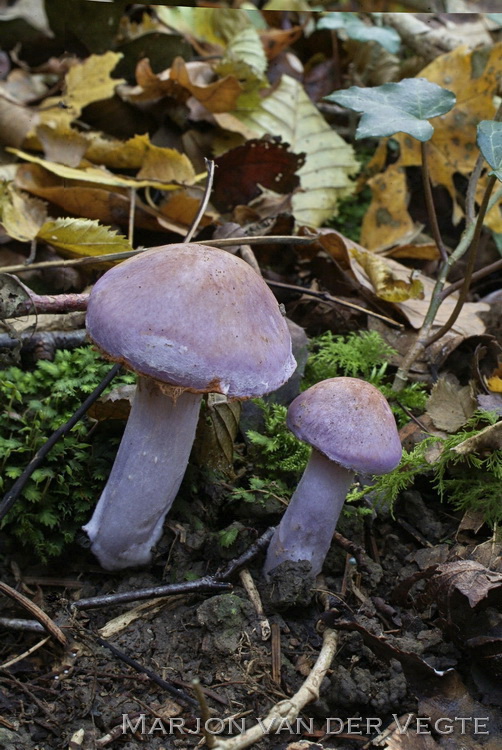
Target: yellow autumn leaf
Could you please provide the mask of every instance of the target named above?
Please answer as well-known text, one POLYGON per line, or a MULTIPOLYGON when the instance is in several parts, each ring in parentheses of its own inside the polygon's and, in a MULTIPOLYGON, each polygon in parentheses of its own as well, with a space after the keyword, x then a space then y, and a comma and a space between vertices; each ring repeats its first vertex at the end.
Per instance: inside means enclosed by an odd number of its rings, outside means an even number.
POLYGON ((65 89, 62 96, 45 98, 44 106, 39 113, 39 122, 51 125, 58 123, 65 123, 69 126, 71 122, 79 117, 84 107, 94 102, 110 98, 114 93, 117 84, 124 83, 124 79, 111 79, 111 73, 121 58, 122 54, 109 51, 101 55, 91 55, 84 60, 73 65, 65 76, 65 89))
POLYGON ((395 303, 404 301, 410 299, 423 299, 424 295, 423 285, 419 279, 413 277, 413 272, 407 272, 407 277, 400 278, 392 271, 387 263, 379 256, 375 254, 366 252, 360 252, 357 248, 353 247, 348 250, 356 259, 368 276, 378 297, 386 301, 395 303))
POLYGON ((156 5, 156 14, 163 23, 182 34, 208 43, 223 46, 243 29, 251 25, 251 21, 245 11, 236 9, 222 8, 195 8, 182 6, 170 7, 162 5, 156 5))
POLYGON ((247 138, 257 137, 272 133, 290 145, 290 150, 295 153, 306 153, 305 163, 299 171, 301 190, 295 193, 292 198, 293 212, 298 224, 318 226, 336 213, 339 199, 353 193, 353 184, 349 177, 359 169, 353 149, 329 126, 307 95, 301 83, 284 74, 279 86, 253 110, 237 109, 228 114, 214 116, 220 127, 240 133, 247 138))
MULTIPOLYGON (((54 174, 67 179, 91 182, 95 184, 112 186, 131 189, 137 189, 145 187, 151 187, 163 190, 171 190, 178 189, 179 185, 172 184, 152 179, 139 179, 116 175, 106 170, 93 167, 84 167, 79 169, 71 168, 61 164, 54 163, 20 150, 9 148, 7 150, 15 154, 21 158, 33 163, 38 164, 54 174)), ((201 179, 205 176, 203 175, 194 176, 194 181, 201 179)))
POLYGON ((44 224, 47 214, 47 210, 44 202, 32 197, 16 188, 12 183, 1 181, 0 186, 0 221, 9 237, 22 242, 31 241, 36 237, 40 227, 44 224))
POLYGON ((90 257, 104 255, 117 252, 131 251, 132 247, 126 238, 108 227, 101 225, 96 221, 78 218, 64 218, 45 222, 37 234, 37 238, 57 248, 66 257, 90 257))

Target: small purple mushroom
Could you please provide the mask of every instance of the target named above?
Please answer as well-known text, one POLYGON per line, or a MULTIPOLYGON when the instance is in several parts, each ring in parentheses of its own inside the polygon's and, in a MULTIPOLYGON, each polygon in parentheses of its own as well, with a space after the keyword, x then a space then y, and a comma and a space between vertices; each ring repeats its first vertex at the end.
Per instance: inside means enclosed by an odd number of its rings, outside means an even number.
POLYGON ((288 561, 309 561, 313 576, 321 572, 346 496, 355 474, 385 474, 395 468, 401 459, 402 449, 394 418, 386 400, 379 390, 367 382, 347 377, 337 377, 320 382, 298 396, 289 407, 287 421, 288 427, 298 438, 311 445, 313 450, 305 471, 269 546, 264 568, 266 577, 281 563, 288 561))
POLYGON ((278 388, 290 377, 295 368, 288 328, 274 297, 263 280, 247 263, 224 251, 201 245, 187 243, 151 249, 112 268, 95 285, 90 296, 87 315, 87 329, 90 337, 107 358, 120 362, 140 375, 129 419, 109 479, 90 521, 84 528, 92 543, 92 550, 104 568, 113 570, 150 562, 152 548, 160 538, 164 520, 175 498, 185 472, 195 434, 202 394, 209 392, 222 393, 233 399, 243 399, 262 395, 278 388))

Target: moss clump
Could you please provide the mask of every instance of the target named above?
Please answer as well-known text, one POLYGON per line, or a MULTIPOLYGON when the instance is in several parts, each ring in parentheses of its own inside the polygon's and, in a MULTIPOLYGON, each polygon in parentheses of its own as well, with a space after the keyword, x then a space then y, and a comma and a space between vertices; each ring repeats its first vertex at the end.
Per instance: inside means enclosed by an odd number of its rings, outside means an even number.
MULTIPOLYGON (((15 504, 1 523, 0 527, 15 537, 23 545, 30 548, 44 561, 61 553, 64 546, 73 540, 80 527, 88 518, 109 474, 120 436, 111 434, 110 429, 96 430, 93 435, 91 421, 84 417, 49 453, 43 465, 34 472, 15 504)), ((17 367, 11 367, 0 372, 0 400, 5 407, 0 414, 0 491, 5 492, 20 475, 33 456, 44 444, 53 432, 68 420, 84 400, 96 387, 110 369, 110 364, 103 361, 91 347, 82 347, 72 351, 58 350, 53 361, 39 361, 33 371, 24 371, 17 367)), ((134 376, 126 373, 117 377, 114 383, 134 383, 134 376)))

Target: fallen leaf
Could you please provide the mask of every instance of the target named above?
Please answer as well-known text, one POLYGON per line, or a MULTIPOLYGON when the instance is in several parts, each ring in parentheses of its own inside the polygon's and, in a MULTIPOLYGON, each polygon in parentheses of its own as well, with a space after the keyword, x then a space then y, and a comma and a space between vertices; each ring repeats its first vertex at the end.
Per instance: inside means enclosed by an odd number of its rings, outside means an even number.
POLYGON ((450 433, 455 433, 471 418, 476 409, 476 401, 469 385, 461 387, 456 379, 441 377, 435 384, 428 400, 426 412, 430 417, 435 427, 450 433))
POLYGON ((61 177, 73 180, 86 181, 101 185, 138 189, 144 187, 155 187, 161 190, 167 190, 178 189, 179 185, 172 184, 152 179, 143 179, 131 178, 114 174, 104 169, 100 169, 96 167, 83 167, 79 169, 68 167, 64 165, 51 162, 26 152, 16 149, 9 148, 8 150, 25 160, 39 165, 51 172, 61 177))
POLYGON ((467 455, 471 453, 490 453, 502 450, 502 420, 495 424, 487 427, 482 430, 475 435, 467 439, 453 448, 455 452, 461 455, 467 455))
POLYGON ((136 67, 136 76, 137 86, 133 87, 122 87, 120 91, 122 97, 133 102, 143 102, 154 101, 167 96, 172 98, 181 103, 185 103, 190 96, 190 92, 169 76, 169 70, 155 74, 152 70, 149 59, 145 57, 140 60, 136 67))
POLYGON ((31 241, 36 237, 39 230, 46 220, 47 212, 45 204, 41 201, 36 199, 17 189, 12 183, 0 182, 0 220, 7 234, 11 237, 21 242, 31 241))
POLYGON ((414 226, 412 219, 407 209, 408 203, 408 196, 407 179, 405 169, 395 163, 382 173, 376 175, 368 180, 373 196, 370 206, 364 216, 361 228, 361 243, 367 248, 380 250, 397 244, 414 226))
POLYGON ((224 212, 239 204, 247 204, 260 194, 260 185, 279 193, 291 193, 299 185, 299 178, 295 173, 304 165, 304 155, 290 153, 288 144, 264 139, 251 139, 241 146, 230 150, 215 159, 216 168, 213 187, 212 200, 215 206, 224 212))
MULTIPOLYGON (((130 212, 130 198, 126 190, 120 193, 120 189, 111 190, 105 187, 95 187, 90 184, 74 182, 70 182, 51 173, 36 164, 19 164, 14 183, 20 188, 61 207, 65 213, 90 219, 94 219, 105 225, 116 224, 127 227, 129 222, 130 212)), ((136 226, 154 231, 159 230, 159 223, 155 217, 143 207, 142 203, 137 199, 135 205, 134 221, 136 226)))
POLYGON ((377 296, 386 301, 395 303, 410 299, 423 299, 424 295, 423 286, 419 278, 415 278, 415 273, 408 270, 401 278, 394 272, 390 268, 384 259, 375 254, 361 252, 356 248, 352 248, 349 252, 358 262, 367 274, 377 296))
POLYGON ((208 394, 206 407, 199 422, 193 449, 198 463, 203 466, 216 470, 231 471, 233 464, 234 443, 239 427, 239 422, 241 407, 239 401, 230 401, 222 394, 212 393, 208 394))
POLYGON ((184 88, 211 113, 227 112, 235 108, 239 97, 243 90, 238 80, 231 74, 215 81, 208 80, 214 77, 214 73, 207 63, 201 62, 194 62, 186 63, 181 57, 177 57, 173 62, 170 72, 170 78, 184 88))
POLYGON ((238 132, 249 138, 272 133, 288 143, 293 152, 306 154, 305 163, 299 172, 301 190, 293 196, 293 211, 298 224, 318 226, 335 214, 338 200, 354 192, 349 176, 356 172, 358 167, 353 150, 327 123, 310 100, 299 82, 288 76, 283 76, 280 85, 268 96, 263 99, 261 105, 253 111, 236 109, 230 114, 214 115, 221 127, 238 132))
POLYGON ((85 134, 79 132, 64 122, 59 122, 55 124, 42 123, 37 126, 35 132, 37 137, 41 144, 44 151, 44 155, 47 160, 60 163, 72 167, 78 167, 87 149, 88 142, 85 134))
POLYGON ((131 251, 132 247, 126 239, 108 227, 102 226, 98 222, 85 219, 70 219, 66 218, 46 222, 39 230, 37 238, 57 248, 65 257, 84 257, 97 256, 117 252, 131 251))
POLYGON ((64 95, 57 97, 49 97, 44 100, 44 107, 39 111, 40 122, 51 126, 69 124, 79 117, 84 107, 94 102, 108 99, 113 96, 116 86, 125 81, 111 78, 111 73, 123 56, 118 53, 109 51, 101 55, 91 55, 81 62, 77 62, 71 66, 65 77, 64 95))

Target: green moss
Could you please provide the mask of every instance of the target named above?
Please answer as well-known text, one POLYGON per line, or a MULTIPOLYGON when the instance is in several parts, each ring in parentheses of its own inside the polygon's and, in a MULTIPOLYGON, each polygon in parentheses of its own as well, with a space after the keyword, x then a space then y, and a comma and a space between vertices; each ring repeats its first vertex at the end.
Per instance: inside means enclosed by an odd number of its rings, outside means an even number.
MULTIPOLYGON (((111 469, 119 439, 105 427, 92 434, 90 419, 84 418, 62 439, 54 446, 41 467, 34 472, 17 501, 1 523, 0 527, 32 550, 43 560, 60 554, 64 546, 73 540, 81 525, 88 520, 111 469)), ((6 406, 0 414, 0 491, 6 492, 22 472, 38 449, 42 447, 53 432, 67 421, 110 369, 110 364, 103 361, 91 347, 83 347, 71 351, 59 350, 53 361, 39 361, 34 371, 24 371, 17 367, 11 367, 0 372, 0 401, 6 406)), ((126 373, 117 377, 113 384, 134 382, 134 376, 126 373)))

